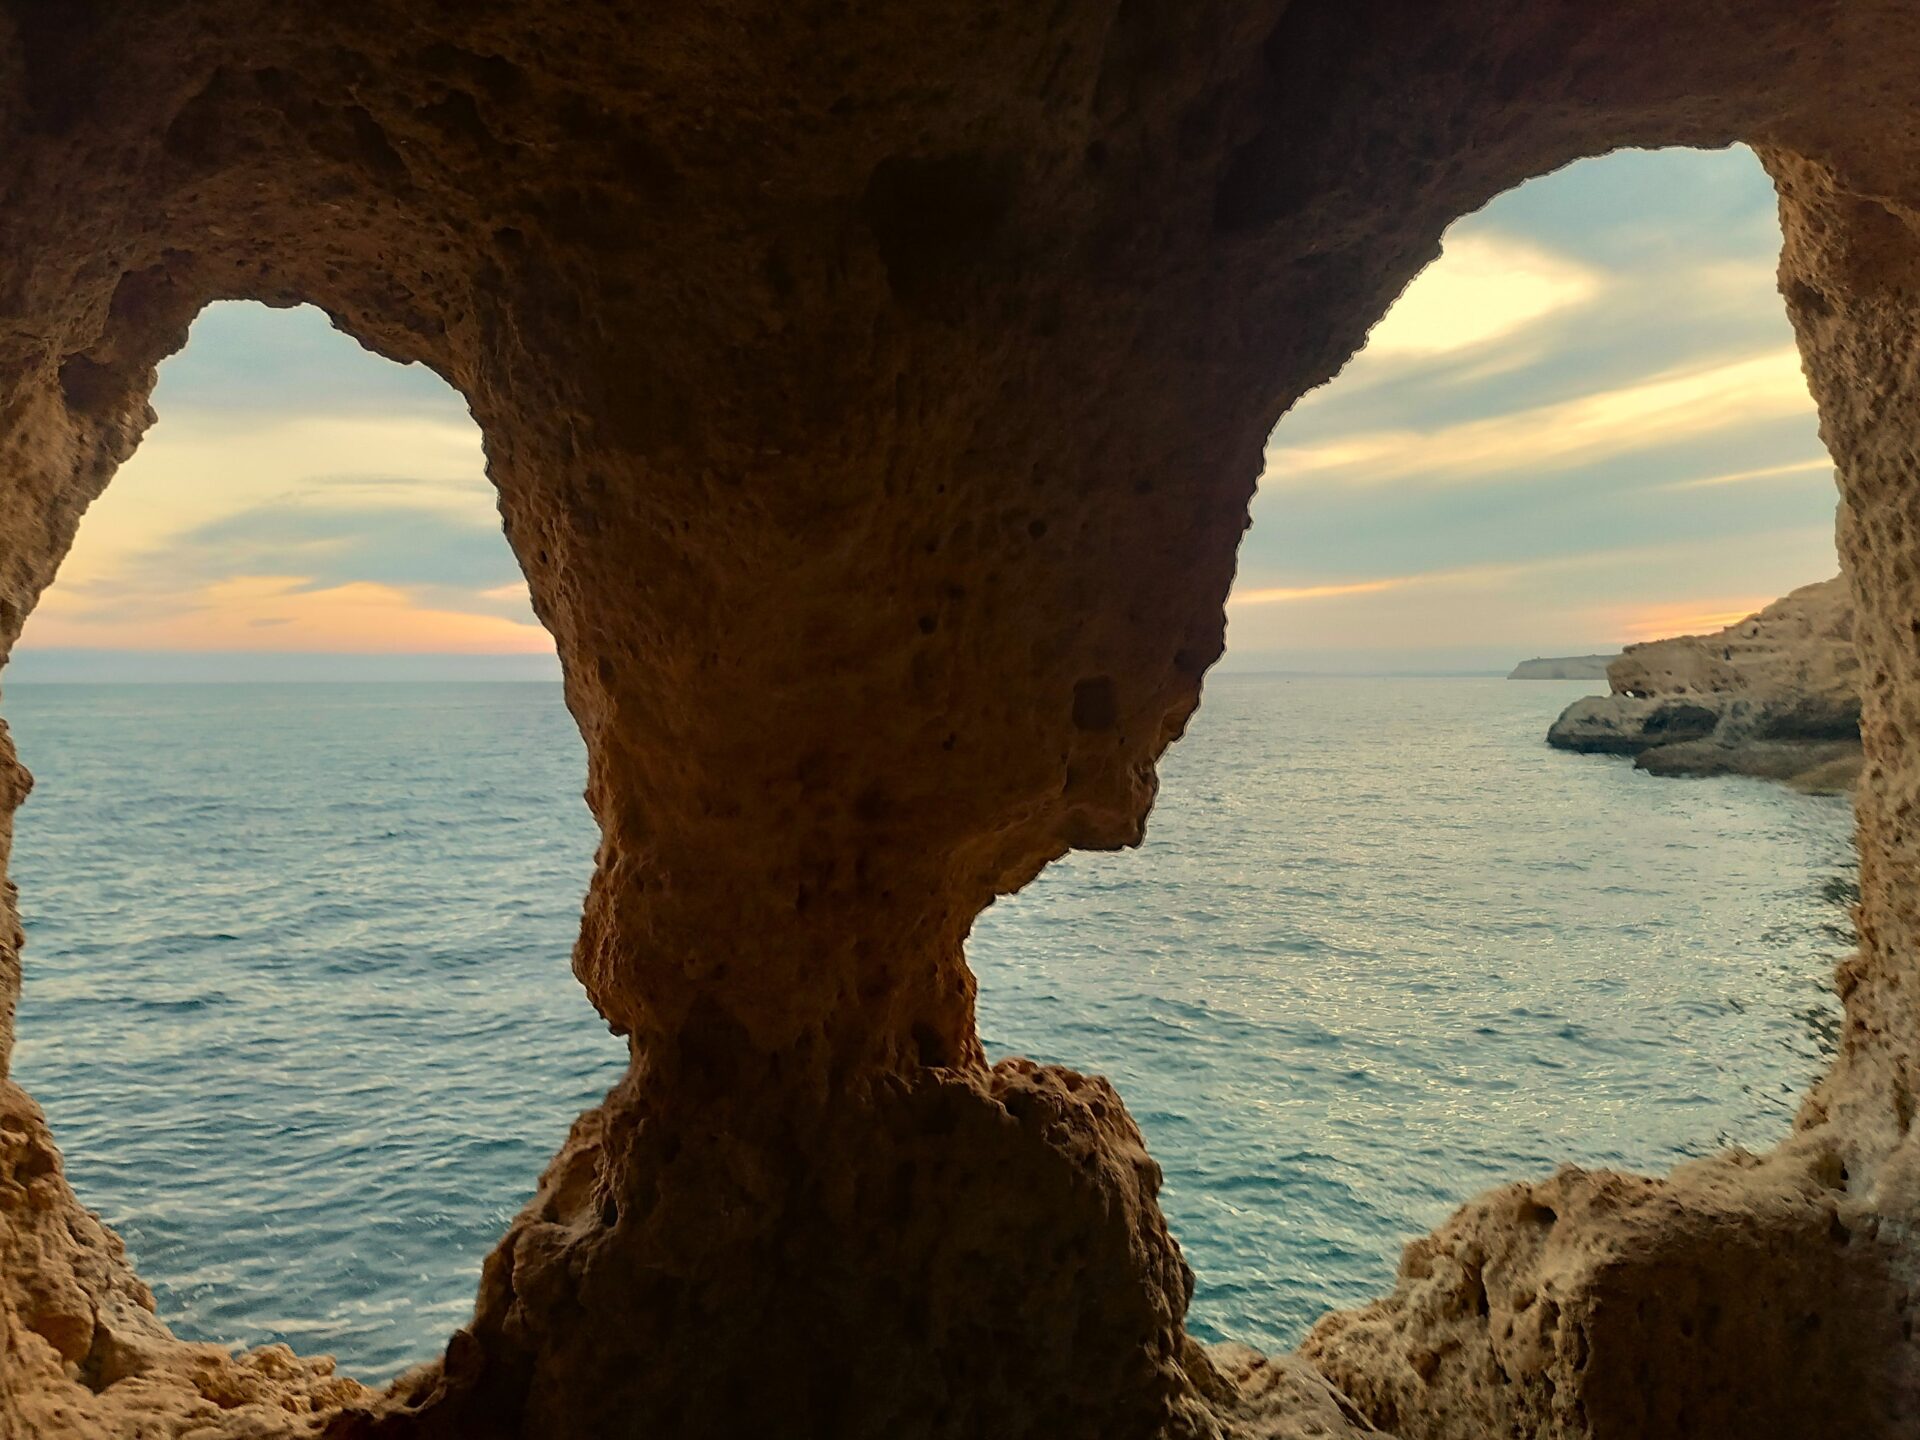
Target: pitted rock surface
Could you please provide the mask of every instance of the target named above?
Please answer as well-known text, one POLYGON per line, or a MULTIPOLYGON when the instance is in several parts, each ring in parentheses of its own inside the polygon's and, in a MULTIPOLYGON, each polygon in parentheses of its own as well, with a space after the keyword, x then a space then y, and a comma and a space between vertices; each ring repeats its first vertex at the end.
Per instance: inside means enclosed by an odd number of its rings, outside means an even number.
MULTIPOLYGON (((981 1437, 1632 1435, 1898 1433, 1913 1381, 1915 958, 1920 952, 1920 486, 1915 483, 1920 303, 1920 13, 1907 3, 1267 0, 898 5, 369 0, 0 0, 0 645, 12 644, 96 497, 149 425, 154 368, 213 299, 312 302, 379 354, 429 365, 464 392, 483 430, 506 533, 560 652, 602 837, 574 971, 633 1054, 630 1076, 581 1123, 486 1266, 472 1318, 435 1362, 377 1395, 277 1350, 230 1356, 169 1337, 113 1238, 74 1199, 39 1111, 11 1088, 0 1107, 0 1433, 23 1436, 981 1437), (1318 1332, 1303 1361, 1202 1353, 1183 1332, 1189 1278, 1155 1201, 1158 1175, 1117 1095, 1101 1081, 982 1054, 962 945, 975 915, 1069 849, 1137 844, 1155 793, 1155 762, 1199 702, 1267 434, 1292 401, 1334 374, 1460 216, 1528 177, 1622 145, 1754 143, 1782 190, 1783 285, 1837 465, 1861 679, 1861 951, 1841 976, 1849 1013, 1839 1058, 1783 1150, 1661 1180, 1557 1179, 1524 1207, 1500 1191, 1415 1248, 1394 1297, 1318 1332)), ((21 971, 12 906, 0 931, 0 1083, 21 971)), ((0 828, 27 791, 26 772, 0 741, 0 828)))

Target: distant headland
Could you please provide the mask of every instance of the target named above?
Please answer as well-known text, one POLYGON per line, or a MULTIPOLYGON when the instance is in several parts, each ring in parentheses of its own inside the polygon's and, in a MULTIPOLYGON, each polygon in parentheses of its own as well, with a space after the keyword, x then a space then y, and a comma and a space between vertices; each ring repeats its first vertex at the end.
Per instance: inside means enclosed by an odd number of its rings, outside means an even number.
POLYGON ((1609 665, 1620 656, 1618 651, 1608 654, 1598 654, 1564 657, 1533 658, 1520 663, 1506 677, 1511 680, 1582 680, 1606 678, 1609 665))

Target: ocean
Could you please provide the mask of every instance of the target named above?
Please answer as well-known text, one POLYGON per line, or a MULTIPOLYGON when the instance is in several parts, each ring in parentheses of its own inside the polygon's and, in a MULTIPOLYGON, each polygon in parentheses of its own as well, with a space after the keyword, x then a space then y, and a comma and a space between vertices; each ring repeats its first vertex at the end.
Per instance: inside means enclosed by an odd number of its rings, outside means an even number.
MULTIPOLYGON (((1618 760, 1549 751, 1544 728, 1588 683, 1221 676, 1163 768, 1162 796, 1141 851, 1073 856, 980 918, 970 945, 989 1054, 1025 1054, 1112 1076, 1167 1174, 1162 1203, 1198 1277, 1192 1331, 1283 1350, 1321 1313, 1389 1289, 1400 1247, 1482 1187, 1570 1162, 1658 1171, 1685 1156, 1776 1141, 1834 1042, 1833 967, 1850 943, 1851 806, 1743 779, 1653 780, 1618 760)), ((14 865, 29 942, 15 1075, 48 1110, 78 1193, 124 1236, 166 1319, 186 1337, 329 1353, 371 1382, 430 1356, 469 1313, 479 1265, 579 1110, 597 1100, 625 1060, 567 970, 595 835, 580 796, 585 756, 555 684, 8 685, 5 709, 37 788, 19 816, 14 865)))

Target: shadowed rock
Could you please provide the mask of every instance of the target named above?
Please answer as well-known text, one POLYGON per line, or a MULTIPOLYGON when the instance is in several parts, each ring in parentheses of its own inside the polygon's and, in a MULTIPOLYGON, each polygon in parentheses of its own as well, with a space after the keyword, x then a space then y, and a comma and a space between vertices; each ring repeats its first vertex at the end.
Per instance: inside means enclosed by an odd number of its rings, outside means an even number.
MULTIPOLYGON (((376 1393, 275 1348, 232 1355, 169 1336, 114 1238, 72 1195, 45 1119, 5 1078, 22 945, 10 891, 0 890, 0 1435, 27 1437, 519 1437, 1046 1440, 1393 1434, 1407 1440, 1905 1435, 1912 1425, 1920 1147, 1910 1132, 1920 1071, 1920 644, 1920 112, 1920 10, 1898 3, 1293 0, 678 4, 0 0, 0 654, 49 586, 85 512, 147 429, 155 368, 213 299, 314 302, 369 348, 445 375, 480 422, 506 533, 561 656, 601 838, 573 972, 632 1053, 629 1075, 574 1131, 484 1266, 473 1315, 434 1361, 376 1393), (1755 144, 1781 192, 1782 287, 1839 476, 1862 716, 1860 953, 1841 974, 1848 1016, 1835 1065, 1780 1151, 1657 1180, 1587 1176, 1497 1192, 1412 1249, 1393 1297, 1320 1329, 1301 1362, 1202 1352, 1184 1331, 1191 1279, 1157 1204, 1159 1172, 1113 1087, 1064 1067, 986 1058, 963 944, 976 915, 1069 850, 1139 844, 1165 749, 1181 734, 1224 642, 1224 605, 1269 431, 1293 401, 1334 375, 1460 217, 1525 179, 1621 146, 1755 144)), ((28 778, 0 731, 0 851, 28 778)))

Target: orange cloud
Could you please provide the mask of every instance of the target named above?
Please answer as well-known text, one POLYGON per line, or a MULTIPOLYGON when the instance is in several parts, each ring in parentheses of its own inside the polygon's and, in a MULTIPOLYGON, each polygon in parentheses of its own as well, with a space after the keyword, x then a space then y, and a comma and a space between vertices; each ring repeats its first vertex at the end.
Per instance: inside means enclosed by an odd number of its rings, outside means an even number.
POLYGON ((1755 597, 1681 601, 1611 613, 1608 632, 1619 635, 1631 643, 1718 631, 1749 617, 1776 597, 1755 597))
POLYGON ((1271 604, 1377 593, 1402 587, 1421 577, 1403 577, 1357 582, 1298 587, 1266 587, 1236 592, 1231 596, 1230 604, 1271 604))
POLYGON ((400 587, 362 581, 309 591, 303 577, 247 575, 200 586, 180 609, 146 616, 115 613, 110 619, 88 611, 83 604, 63 604, 59 586, 54 587, 26 625, 26 640, 45 647, 319 652, 324 653, 548 653, 554 648, 550 635, 535 623, 422 606, 400 587))

